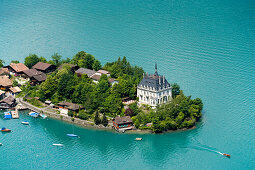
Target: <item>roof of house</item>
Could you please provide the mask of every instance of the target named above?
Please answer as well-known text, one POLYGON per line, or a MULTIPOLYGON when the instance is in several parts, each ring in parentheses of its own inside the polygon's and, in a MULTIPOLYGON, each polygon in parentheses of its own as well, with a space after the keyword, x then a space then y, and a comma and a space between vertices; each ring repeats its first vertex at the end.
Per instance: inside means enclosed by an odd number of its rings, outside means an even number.
POLYGON ((12 82, 11 78, 10 80, 8 76, 4 75, 2 76, 0 76, 0 86, 7 87, 8 87, 12 86, 12 82))
POLYGON ((26 70, 30 69, 22 63, 12 63, 11 62, 10 67, 17 72, 21 72, 25 70, 26 70))
POLYGON ((59 102, 58 105, 65 106, 69 109, 71 110, 75 110, 73 111, 80 109, 84 108, 84 107, 74 103, 63 101, 61 102, 59 102))
POLYGON ((47 78, 46 74, 42 73, 40 74, 34 75, 33 77, 36 81, 41 82, 46 80, 47 78))
POLYGON ((32 67, 32 68, 44 71, 50 67, 51 65, 52 67, 52 64, 40 62, 39 62, 32 67))
POLYGON ((97 73, 105 74, 109 74, 111 73, 106 70, 98 70, 97 73))
POLYGON ((10 105, 14 102, 15 102, 15 98, 11 95, 1 100, 0 103, 6 103, 10 105))
POLYGON ((90 77, 90 78, 94 80, 99 81, 101 77, 102 76, 98 75, 95 74, 90 77))
POLYGON ((10 89, 13 93, 17 93, 23 91, 18 87, 11 87, 10 89))
POLYGON ((78 68, 79 66, 73 64, 65 63, 61 65, 58 67, 58 70, 60 70, 65 66, 70 66, 72 68, 78 68))
POLYGON ((153 74, 145 74, 142 80, 139 84, 138 86, 144 86, 153 88, 157 90, 164 88, 170 87, 170 85, 167 80, 166 80, 164 76, 162 76, 158 75, 157 70, 157 64, 155 67, 155 73, 153 74))
POLYGON ((25 74, 29 77, 31 78, 32 77, 35 75, 43 74, 42 73, 42 72, 35 69, 28 69, 30 70, 25 70, 23 71, 24 73, 25 74))
POLYGON ((7 75, 11 73, 9 72, 8 68, 0 68, 0 75, 2 75, 7 74, 7 75))
POLYGON ((118 124, 124 124, 129 123, 133 123, 131 118, 129 117, 131 116, 126 116, 122 117, 115 117, 114 122, 118 124))
POLYGON ((75 73, 80 74, 87 74, 88 78, 89 77, 96 73, 96 71, 84 68, 80 68, 76 71, 75 72, 75 73))
POLYGON ((113 83, 115 80, 117 83, 117 80, 113 78, 109 78, 108 81, 109 83, 113 83))
POLYGON ((1 90, 0 91, 0 95, 4 94, 6 92, 1 90))

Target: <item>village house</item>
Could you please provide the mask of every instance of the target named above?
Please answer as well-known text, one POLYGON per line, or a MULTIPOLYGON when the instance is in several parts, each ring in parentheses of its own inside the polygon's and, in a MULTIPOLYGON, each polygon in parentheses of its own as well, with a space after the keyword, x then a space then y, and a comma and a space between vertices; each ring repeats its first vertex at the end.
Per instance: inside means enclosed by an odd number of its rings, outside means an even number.
POLYGON ((81 76, 86 74, 89 78, 90 77, 96 73, 96 71, 84 68, 80 68, 74 72, 78 75, 77 76, 81 77, 81 76))
POLYGON ((113 128, 115 128, 115 130, 123 132, 126 130, 132 130, 130 129, 134 128, 132 120, 130 117, 131 116, 125 116, 123 117, 115 117, 115 119, 113 121, 113 128))
POLYGON ((45 73, 42 72, 35 69, 28 69, 30 70, 25 70, 23 76, 25 78, 29 81, 31 81, 30 84, 35 85, 35 84, 39 84, 44 81, 45 81, 47 77, 45 73))
POLYGON ((9 76, 10 76, 10 72, 9 72, 8 68, 0 68, 0 76, 4 75, 9 76))
POLYGON ((79 69, 79 66, 67 63, 65 63, 61 65, 58 67, 58 70, 60 70, 64 67, 67 66, 71 67, 71 70, 74 74, 75 72, 75 71, 79 69))
POLYGON ((110 72, 109 72, 105 70, 99 70, 94 74, 102 76, 103 74, 107 75, 108 78, 110 76, 110 72))
POLYGON ((94 83, 98 83, 101 77, 100 75, 95 74, 90 77, 94 83))
POLYGON ((9 77, 5 75, 1 76, 0 77, 0 89, 3 90, 7 90, 11 87, 12 87, 13 82, 11 81, 13 80, 9 79, 9 77))
POLYGON ((18 87, 12 87, 9 89, 11 93, 14 97, 19 94, 22 90, 18 87))
POLYGON ((84 107, 74 103, 63 101, 64 102, 59 102, 55 107, 59 109, 62 114, 68 114, 68 111, 72 111, 77 113, 80 111, 78 110, 84 109, 84 107))
POLYGON ((56 70, 56 66, 48 63, 39 62, 32 67, 32 68, 42 72, 46 74, 52 72, 56 70))
POLYGON ((171 86, 165 78, 165 76, 160 76, 157 71, 157 65, 155 65, 155 73, 151 75, 147 74, 144 74, 142 81, 138 84, 137 91, 137 97, 139 97, 139 104, 145 104, 155 107, 160 104, 165 103, 170 100, 171 100, 172 96, 172 88, 171 86))
POLYGON ((0 100, 2 100, 5 96, 5 91, 0 90, 0 100))
POLYGON ((7 109, 15 107, 16 103, 16 99, 11 95, 5 98, 0 101, 0 109, 7 109))
POLYGON ((8 66, 6 66, 8 69, 11 75, 19 76, 19 75, 23 74, 24 69, 25 70, 26 70, 30 69, 22 63, 12 63, 8 66))
POLYGON ((119 81, 113 78, 109 78, 108 81, 110 84, 112 86, 117 83, 119 83, 119 81))

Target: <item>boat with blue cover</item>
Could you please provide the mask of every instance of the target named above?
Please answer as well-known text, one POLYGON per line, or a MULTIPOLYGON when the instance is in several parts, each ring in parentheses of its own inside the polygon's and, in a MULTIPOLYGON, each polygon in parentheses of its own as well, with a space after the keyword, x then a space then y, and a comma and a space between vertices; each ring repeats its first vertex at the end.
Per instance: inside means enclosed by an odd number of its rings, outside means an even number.
POLYGON ((34 112, 30 112, 29 115, 30 116, 36 118, 39 116, 39 113, 34 112))
POLYGON ((44 119, 48 118, 47 117, 46 115, 40 114, 40 116, 44 119))
POLYGON ((11 130, 4 127, 2 127, 2 129, 0 131, 5 132, 11 132, 11 130))
POLYGON ((4 119, 12 119, 12 115, 11 112, 4 112, 4 119))

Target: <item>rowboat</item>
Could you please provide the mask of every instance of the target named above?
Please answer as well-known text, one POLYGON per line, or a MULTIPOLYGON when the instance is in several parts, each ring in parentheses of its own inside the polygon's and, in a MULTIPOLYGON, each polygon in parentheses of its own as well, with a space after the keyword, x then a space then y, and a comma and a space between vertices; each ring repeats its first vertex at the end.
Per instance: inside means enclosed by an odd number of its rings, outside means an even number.
POLYGON ((137 138, 134 140, 140 141, 143 139, 141 138, 137 138))

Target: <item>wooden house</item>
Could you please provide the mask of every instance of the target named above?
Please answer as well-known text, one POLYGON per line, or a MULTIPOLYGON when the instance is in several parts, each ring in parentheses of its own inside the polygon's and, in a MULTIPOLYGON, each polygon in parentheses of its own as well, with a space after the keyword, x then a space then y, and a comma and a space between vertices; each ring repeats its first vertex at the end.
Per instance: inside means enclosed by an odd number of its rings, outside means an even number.
POLYGON ((47 73, 48 73, 52 72, 56 70, 56 66, 48 63, 39 62, 32 67, 32 68, 42 72, 46 74, 47 73))
POLYGON ((9 79, 9 76, 3 75, 4 76, 0 76, 0 89, 3 90, 10 89, 8 88, 12 87, 12 83, 13 83, 11 79, 9 79))
POLYGON ((35 69, 28 69, 30 70, 25 70, 23 76, 24 77, 31 81, 31 83, 32 85, 39 84, 46 80, 47 77, 45 73, 42 72, 35 69))
POLYGON ((86 76, 90 77, 96 73, 96 71, 84 68, 80 68, 74 72, 80 77, 82 75, 88 75, 86 76))
POLYGON ((74 103, 64 101, 59 103, 58 103, 56 107, 60 109, 67 109, 68 111, 72 111, 77 113, 80 111, 78 110, 84 109, 84 107, 74 103))
POLYGON ((113 129, 114 127, 117 131, 121 131, 124 132, 125 130, 129 130, 133 128, 133 123, 131 118, 129 117, 131 116, 126 116, 122 117, 115 117, 115 119, 113 121, 113 129))
POLYGON ((15 107, 16 103, 16 99, 12 96, 11 95, 5 98, 0 101, 0 109, 7 109, 15 107))
POLYGON ((22 75, 24 70, 28 70, 29 68, 22 63, 12 63, 8 66, 7 67, 10 72, 10 74, 17 76, 21 75, 21 73, 22 75))

